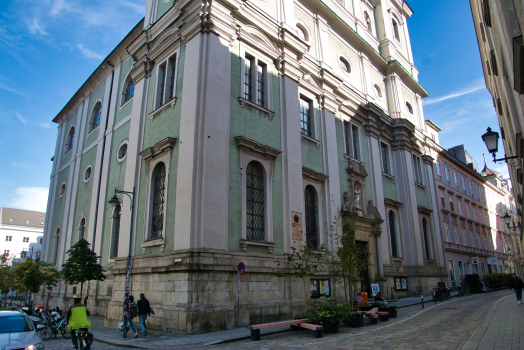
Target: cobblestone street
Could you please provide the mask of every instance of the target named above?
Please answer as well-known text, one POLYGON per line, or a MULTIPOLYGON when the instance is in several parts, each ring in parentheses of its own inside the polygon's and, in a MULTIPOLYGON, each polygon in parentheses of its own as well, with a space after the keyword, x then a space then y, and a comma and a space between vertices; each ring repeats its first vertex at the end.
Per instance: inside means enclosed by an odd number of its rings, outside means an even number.
MULTIPOLYGON (((311 331, 287 332, 271 335, 263 335, 261 341, 242 340, 213 345, 206 343, 209 339, 219 338, 221 332, 189 336, 153 332, 146 338, 131 339, 125 342, 121 340, 121 335, 111 328, 103 327, 100 319, 93 322, 95 338, 101 338, 115 345, 111 345, 95 341, 92 350, 112 350, 126 348, 187 349, 361 349, 483 349, 524 349, 524 305, 517 305, 514 294, 508 290, 451 299, 442 303, 426 303, 424 309, 419 305, 398 309, 398 317, 384 322, 379 320, 377 325, 369 325, 369 320, 365 320, 365 326, 361 328, 350 328, 340 327, 340 334, 329 334, 319 339, 313 338, 311 331)), ((71 341, 58 336, 58 339, 46 341, 46 349, 51 350, 72 349, 71 341)))
MULTIPOLYGON (((466 344, 495 302, 504 297, 509 296, 501 302, 518 312, 518 318, 523 319, 524 315, 524 305, 517 306, 514 294, 507 290, 502 291, 453 299, 447 302, 437 304, 429 303, 424 310, 418 305, 399 310, 399 317, 386 322, 378 321, 377 325, 366 325, 370 321, 365 321, 365 327, 358 329, 348 329, 341 326, 339 334, 327 335, 320 339, 313 338, 310 332, 304 331, 293 333, 289 332, 270 336, 262 337, 261 341, 254 342, 249 340, 224 344, 214 347, 220 349, 356 349, 462 349, 466 344)), ((498 346, 498 348, 511 349, 510 343, 506 342, 504 347, 498 346)), ((507 331, 499 327, 501 334, 507 331)), ((521 347, 517 344, 512 349, 517 349, 521 347)), ((491 348, 489 343, 483 349, 491 348)), ((524 333, 522 328, 519 333, 524 333)), ((467 347, 471 349, 476 347, 467 347)))

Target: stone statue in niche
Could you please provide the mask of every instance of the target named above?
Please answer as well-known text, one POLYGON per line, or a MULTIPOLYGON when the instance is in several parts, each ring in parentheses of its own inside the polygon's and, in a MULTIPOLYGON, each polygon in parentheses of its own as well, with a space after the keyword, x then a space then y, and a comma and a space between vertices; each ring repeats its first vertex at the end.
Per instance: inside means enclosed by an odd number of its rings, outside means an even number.
POLYGON ((351 202, 351 197, 349 192, 347 191, 345 192, 344 193, 344 203, 342 209, 342 211, 349 211, 349 207, 351 202))
POLYGON ((363 216, 363 212, 361 204, 361 191, 360 186, 358 183, 354 185, 353 192, 353 198, 351 198, 350 192, 346 191, 344 194, 344 204, 342 208, 343 211, 347 211, 357 213, 359 216, 363 216))

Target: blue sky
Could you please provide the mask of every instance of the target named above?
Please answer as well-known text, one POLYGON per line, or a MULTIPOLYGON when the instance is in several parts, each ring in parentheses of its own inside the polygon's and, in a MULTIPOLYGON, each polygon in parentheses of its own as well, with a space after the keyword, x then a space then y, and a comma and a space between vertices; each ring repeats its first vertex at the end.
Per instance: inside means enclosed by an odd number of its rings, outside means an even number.
MULTIPOLYGON (((0 0, 0 162, 0 206, 36 210, 45 210, 57 130, 52 120, 103 59, 139 21, 144 15, 145 0, 0 0)), ((446 148, 464 143, 481 167, 485 147, 480 137, 488 126, 499 129, 491 98, 485 87, 478 48, 468 1, 440 1, 412 0, 408 3, 416 12, 408 22, 415 63, 419 71, 419 81, 430 94, 424 104, 425 118, 432 120, 444 130, 440 134, 441 145, 446 148)), ((507 175, 506 167, 487 162, 493 167, 507 175)))

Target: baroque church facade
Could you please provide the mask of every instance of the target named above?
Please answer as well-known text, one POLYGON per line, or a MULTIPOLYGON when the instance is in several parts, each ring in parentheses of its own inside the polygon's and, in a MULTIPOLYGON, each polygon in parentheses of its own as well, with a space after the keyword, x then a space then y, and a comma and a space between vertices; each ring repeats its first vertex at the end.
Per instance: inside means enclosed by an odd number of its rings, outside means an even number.
MULTIPOLYGON (((423 116, 422 99, 428 95, 419 83, 410 45, 407 20, 414 12, 404 0, 201 1, 147 0, 145 18, 120 42, 57 115, 58 133, 45 223, 44 258, 59 268, 67 258, 66 251, 82 237, 89 241, 105 269, 108 279, 88 284, 89 306, 114 326, 121 318, 128 254, 131 250, 130 294, 145 293, 156 312, 150 328, 189 334, 293 317, 302 309, 303 285, 292 277, 277 277, 282 268, 276 262, 293 248, 305 243, 320 251, 322 245, 334 249, 329 227, 342 214, 349 217, 357 232, 357 241, 370 252, 370 268, 360 288, 376 283, 400 297, 430 293, 435 285, 447 277, 434 173, 439 128, 423 116), (240 313, 237 308, 237 265, 242 261, 247 269, 240 277, 240 313), (121 204, 114 207, 107 203, 117 190, 135 192, 132 196, 118 194, 121 204)), ((325 273, 310 279, 311 297, 344 295, 325 273)), ((67 305, 76 288, 62 282, 51 291, 51 304, 67 305)))

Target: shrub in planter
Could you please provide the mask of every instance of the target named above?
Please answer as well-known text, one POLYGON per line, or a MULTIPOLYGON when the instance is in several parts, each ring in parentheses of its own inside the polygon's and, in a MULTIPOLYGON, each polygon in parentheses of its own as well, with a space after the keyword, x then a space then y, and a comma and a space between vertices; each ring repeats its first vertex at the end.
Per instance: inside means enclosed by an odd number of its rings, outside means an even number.
POLYGON ((339 303, 332 297, 327 298, 323 296, 321 301, 316 301, 311 304, 311 308, 306 311, 309 320, 313 320, 317 324, 324 326, 324 333, 328 334, 331 333, 339 333, 339 324, 346 319, 351 317, 350 312, 350 308, 347 304, 339 303))
POLYGON ((478 274, 468 274, 470 275, 465 275, 465 282, 467 286, 468 284, 469 290, 473 293, 481 293, 482 291, 482 286, 480 283, 480 279, 478 274))
POLYGON ((363 327, 363 314, 361 313, 352 313, 349 318, 345 319, 344 321, 344 325, 347 327, 356 328, 363 327))

